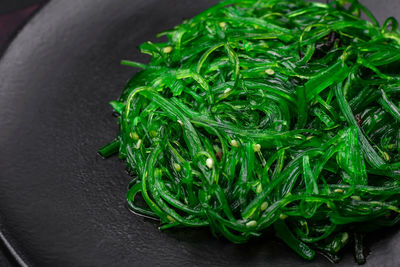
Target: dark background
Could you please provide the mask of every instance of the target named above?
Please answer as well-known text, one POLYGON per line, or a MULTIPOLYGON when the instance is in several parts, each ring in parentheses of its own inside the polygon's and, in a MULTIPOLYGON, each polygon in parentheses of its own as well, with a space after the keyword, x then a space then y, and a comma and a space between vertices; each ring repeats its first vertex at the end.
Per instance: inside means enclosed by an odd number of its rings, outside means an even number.
POLYGON ((3 53, 12 39, 16 36, 20 29, 22 29, 25 23, 45 4, 46 0, 20 0, 14 1, 6 0, 2 0, 0 3, 0 58, 3 53))
MULTIPOLYGON (((6 41, 0 42, 0 57, 7 47, 9 43, 16 35, 23 26, 26 21, 38 11, 43 4, 48 1, 42 0, 0 0, 0 24, 7 29, 12 29, 12 31, 3 31, 3 38, 6 41), (30 7, 35 7, 27 12, 22 12, 30 7), (3 17, 3 25, 1 23, 3 17), (4 21, 8 22, 5 25, 4 21)), ((398 14, 394 11, 399 10, 400 1, 393 4, 396 1, 390 0, 361 0, 361 2, 365 4, 374 11, 374 6, 380 5, 379 12, 374 12, 380 21, 384 18, 390 16, 398 16, 398 14)), ((0 239, 0 267, 16 266, 17 264, 0 239)), ((146 222, 147 229, 154 230, 155 226, 146 222)), ((100 163, 103 164, 113 164, 111 160, 106 163, 100 163)), ((0 211, 0 217, 5 216, 1 210, 0 211)), ((119 58, 119 56, 113 56, 115 58, 119 58)), ((162 0, 166 2, 171 0, 162 0)), ((2 230, 0 224, 0 233, 2 230)), ((282 256, 286 255, 285 251, 282 256)), ((137 0, 129 0, 133 2, 137 0)), ((171 2, 177 2, 176 0, 171 2)), ((71 3, 75 1, 71 1, 71 3)))
MULTIPOLYGON (((18 32, 23 26, 40 8, 43 5, 48 1, 46 0, 1 0, 0 3, 0 58, 7 47, 9 43, 18 32)), ((2 240, 0 240, 0 267, 9 267, 19 266, 19 265, 11 254, 2 240)))
POLYGON ((48 0, 1 0, 0 3, 0 14, 8 13, 14 11, 18 10, 37 4, 42 4, 46 2, 48 0))

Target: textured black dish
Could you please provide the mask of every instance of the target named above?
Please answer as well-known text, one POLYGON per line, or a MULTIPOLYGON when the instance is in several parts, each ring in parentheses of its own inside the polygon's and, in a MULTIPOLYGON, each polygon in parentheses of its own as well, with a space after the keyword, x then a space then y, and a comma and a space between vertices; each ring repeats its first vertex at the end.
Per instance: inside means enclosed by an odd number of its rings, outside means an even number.
MULTIPOLYGON (((300 263, 309 266, 325 266, 329 263, 319 255, 314 262, 305 262, 282 244, 269 235, 244 245, 235 245, 222 240, 216 240, 206 231, 193 231, 187 230, 161 233, 156 223, 131 214, 125 206, 125 196, 130 177, 124 170, 124 164, 116 158, 103 160, 96 153, 97 149, 115 136, 117 129, 108 102, 118 97, 126 81, 136 70, 120 66, 119 61, 123 58, 143 61, 147 59, 136 50, 137 45, 147 40, 155 40, 155 34, 173 26, 214 4, 218 0, 106 0, 89 0, 81 1, 53 0, 37 14, 11 45, 0 63, 0 239, 6 238, 13 249, 28 265, 39 266, 183 266, 293 266, 300 263)), ((370 236, 371 252, 366 266, 400 266, 400 233, 392 229, 370 236)), ((363 1, 380 19, 400 13, 400 4, 397 0, 363 1)), ((355 266, 350 250, 338 266, 355 266)))

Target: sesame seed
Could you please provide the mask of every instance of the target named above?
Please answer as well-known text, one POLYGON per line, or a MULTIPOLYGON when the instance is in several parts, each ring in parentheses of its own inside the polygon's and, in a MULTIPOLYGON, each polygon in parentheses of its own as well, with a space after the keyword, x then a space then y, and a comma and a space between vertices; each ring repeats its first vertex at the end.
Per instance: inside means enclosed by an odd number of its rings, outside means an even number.
POLYGON ((171 46, 167 46, 167 47, 162 48, 162 52, 164 53, 168 53, 172 52, 173 48, 171 46))
POLYGON ((289 217, 287 216, 289 215, 284 214, 280 214, 280 219, 283 220, 289 217))
POLYGON ((137 133, 133 131, 133 132, 130 133, 130 137, 135 140, 138 140, 139 138, 138 134, 137 133))
POLYGON ((259 194, 262 192, 263 188, 261 183, 259 184, 258 185, 256 189, 256 193, 259 194))
POLYGON ((152 137, 156 137, 158 135, 157 132, 158 131, 153 130, 149 132, 149 135, 152 137))
POLYGON ((388 153, 387 152, 383 152, 383 156, 385 160, 386 161, 390 161, 390 157, 388 153))
POLYGON ((181 166, 179 164, 175 163, 173 164, 175 169, 175 170, 179 172, 180 170, 181 172, 181 166))
POLYGON ((269 75, 274 75, 275 73, 276 72, 272 69, 267 69, 266 68, 265 73, 269 75))
POLYGON ((239 143, 235 140, 234 139, 230 141, 232 142, 230 142, 233 147, 239 147, 239 143))
POLYGON ((206 161, 206 164, 209 169, 212 169, 214 165, 213 159, 212 158, 208 158, 206 161))
POLYGON ((247 228, 248 227, 253 227, 257 226, 257 222, 253 220, 246 223, 247 228))
POLYGON ((175 220, 172 216, 168 215, 166 217, 169 221, 174 222, 175 222, 175 220))
POLYGON ((224 90, 224 94, 229 94, 227 93, 231 92, 232 89, 231 88, 227 88, 224 90))
POLYGON ((224 22, 220 22, 219 25, 221 28, 226 28, 227 24, 224 22))
POLYGON ((142 144, 142 139, 140 139, 137 141, 136 148, 139 149, 140 149, 140 148, 142 144))
POLYGON ((260 210, 263 211, 267 209, 269 205, 268 202, 263 202, 260 207, 260 210))

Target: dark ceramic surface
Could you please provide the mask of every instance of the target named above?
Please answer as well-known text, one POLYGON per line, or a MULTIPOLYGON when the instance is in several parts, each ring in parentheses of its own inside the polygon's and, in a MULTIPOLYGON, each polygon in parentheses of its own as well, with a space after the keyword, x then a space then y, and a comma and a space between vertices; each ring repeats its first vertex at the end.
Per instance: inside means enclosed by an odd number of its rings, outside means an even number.
MULTIPOLYGON (((105 161, 96 154, 96 150, 116 135, 117 127, 108 102, 118 96, 127 80, 136 70, 118 65, 121 58, 143 61, 148 59, 136 50, 137 45, 147 40, 155 40, 155 34, 171 27, 218 1, 214 0, 87 0, 83 1, 53 0, 42 9, 15 39, 0 62, 0 230, 27 265, 42 266, 273 266, 277 267, 303 265, 310 266, 325 266, 330 264, 319 255, 314 262, 306 263, 278 241, 268 236, 240 246, 212 238, 206 231, 178 231, 167 233, 160 232, 155 223, 133 215, 126 209, 124 197, 130 177, 124 170, 124 164, 115 157, 105 161)), ((371 242, 371 252, 366 266, 400 266, 400 234, 393 230, 376 234, 371 242)), ((399 14, 400 6, 398 0, 364 1, 380 18, 399 14)), ((339 266, 355 266, 351 253, 347 252, 339 266)))

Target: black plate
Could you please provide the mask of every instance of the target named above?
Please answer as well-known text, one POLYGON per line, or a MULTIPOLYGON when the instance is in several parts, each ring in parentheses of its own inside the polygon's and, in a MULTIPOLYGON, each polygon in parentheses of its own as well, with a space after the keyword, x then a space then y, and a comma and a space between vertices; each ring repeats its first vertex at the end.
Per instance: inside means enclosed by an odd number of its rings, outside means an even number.
MULTIPOLYGON (((0 202, 1 234, 27 264, 42 266, 130 266, 171 265, 222 266, 292 266, 297 263, 312 266, 324 266, 329 263, 319 255, 313 263, 305 262, 274 238, 267 236, 244 245, 234 245, 222 240, 215 240, 205 231, 178 231, 163 233, 157 229, 157 224, 130 213, 125 205, 125 194, 130 177, 124 170, 124 163, 115 158, 103 160, 96 154, 96 150, 115 136, 118 129, 107 102, 118 97, 126 81, 136 70, 118 65, 121 58, 143 61, 148 59, 138 53, 135 46, 147 40, 155 40, 155 34, 171 27, 217 2, 216 0, 89 0, 81 1, 59 0, 50 2, 25 28, 12 44, 0 63, 0 202)), ((400 235, 393 231, 372 243, 367 266, 400 266, 400 235)), ((400 6, 397 0, 370 1, 363 1, 370 6, 380 18, 399 14, 400 6)), ((347 252, 340 266, 354 265, 351 252, 347 252)))

